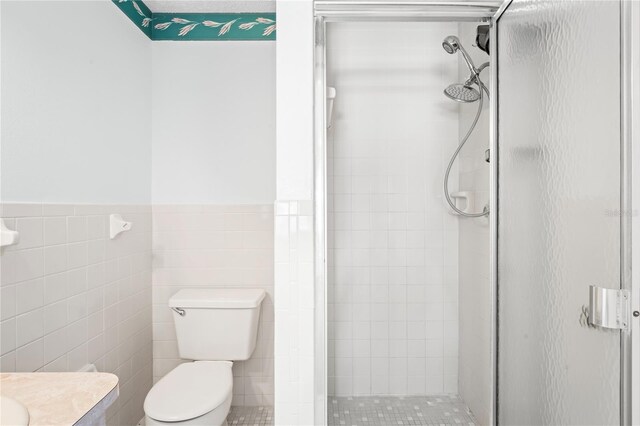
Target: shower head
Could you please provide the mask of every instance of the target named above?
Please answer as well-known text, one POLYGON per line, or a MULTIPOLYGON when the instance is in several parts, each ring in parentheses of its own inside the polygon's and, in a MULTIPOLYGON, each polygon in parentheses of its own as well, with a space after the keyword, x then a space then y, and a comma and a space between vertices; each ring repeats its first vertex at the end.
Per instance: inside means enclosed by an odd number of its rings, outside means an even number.
POLYGON ((453 54, 459 49, 460 45, 459 39, 455 36, 448 36, 443 40, 442 45, 445 51, 450 54, 453 54))
POLYGON ((470 71, 474 75, 478 73, 471 59, 457 37, 453 35, 450 35, 445 38, 442 43, 443 48, 447 53, 452 54, 458 51, 461 53, 470 71))
POLYGON ((453 84, 444 89, 444 94, 451 99, 458 102, 468 103, 477 102, 480 98, 480 93, 474 88, 466 84, 453 84))

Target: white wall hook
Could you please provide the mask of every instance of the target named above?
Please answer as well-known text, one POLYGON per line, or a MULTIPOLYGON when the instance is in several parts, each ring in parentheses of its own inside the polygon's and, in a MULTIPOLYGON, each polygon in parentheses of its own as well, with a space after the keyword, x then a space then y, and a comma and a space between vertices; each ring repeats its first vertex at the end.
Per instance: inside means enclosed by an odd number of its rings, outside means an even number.
POLYGON ((11 230, 7 228, 4 219, 0 219, 0 247, 3 247, 16 244, 19 242, 19 232, 11 230))
POLYGON ((110 239, 114 239, 118 235, 123 232, 131 230, 132 226, 131 222, 124 221, 121 215, 117 214, 110 214, 110 239))

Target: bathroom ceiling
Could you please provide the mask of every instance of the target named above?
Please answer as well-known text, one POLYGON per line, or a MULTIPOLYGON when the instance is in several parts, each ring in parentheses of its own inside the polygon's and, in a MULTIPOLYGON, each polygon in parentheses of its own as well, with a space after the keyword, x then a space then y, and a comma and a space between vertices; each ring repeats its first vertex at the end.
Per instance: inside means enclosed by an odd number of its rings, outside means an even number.
POLYGON ((256 12, 275 12, 275 0, 144 0, 145 3, 153 13, 160 13, 164 12, 173 13, 233 13, 256 12))

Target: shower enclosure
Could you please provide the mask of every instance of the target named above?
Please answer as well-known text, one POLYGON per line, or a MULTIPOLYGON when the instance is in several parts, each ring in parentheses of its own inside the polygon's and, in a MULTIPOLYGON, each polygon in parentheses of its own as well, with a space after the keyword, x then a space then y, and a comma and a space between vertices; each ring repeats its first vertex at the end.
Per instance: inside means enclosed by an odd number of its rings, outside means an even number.
POLYGON ((579 0, 571 2, 520 0, 500 4, 489 2, 358 2, 316 0, 315 109, 316 353, 317 424, 399 424, 462 423, 491 424, 630 424, 639 421, 638 400, 630 397, 639 384, 638 365, 632 370, 631 348, 639 342, 631 330, 638 327, 637 279, 631 275, 631 228, 635 217, 631 195, 633 130, 640 114, 632 114, 631 90, 639 90, 632 69, 639 69, 640 38, 632 23, 640 24, 640 7, 632 2, 579 0), (471 87, 474 67, 487 86, 483 104, 451 101, 480 100, 471 87), (475 46, 479 26, 490 26, 488 54, 475 46), (455 55, 457 42, 466 48, 467 55, 455 55), (449 175, 448 189, 441 188, 445 173, 449 175), (614 312, 608 319, 602 306, 614 312), (446 203, 450 193, 455 209, 446 203))

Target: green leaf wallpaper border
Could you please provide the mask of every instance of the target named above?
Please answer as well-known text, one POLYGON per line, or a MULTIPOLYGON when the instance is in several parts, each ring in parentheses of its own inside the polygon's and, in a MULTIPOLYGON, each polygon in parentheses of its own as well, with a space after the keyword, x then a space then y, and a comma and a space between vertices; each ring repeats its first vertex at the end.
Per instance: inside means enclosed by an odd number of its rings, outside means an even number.
POLYGON ((275 14, 271 13, 258 14, 254 13, 224 14, 194 13, 175 14, 167 13, 155 13, 153 19, 152 40, 275 40, 276 23, 275 14))
POLYGON ((142 1, 138 0, 111 0, 141 31, 151 39, 152 39, 152 28, 151 24, 153 21, 153 13, 142 1))
POLYGON ((276 13, 154 13, 140 0, 111 0, 139 29, 153 41, 163 41, 167 40, 176 41, 238 40, 276 40, 276 13))

